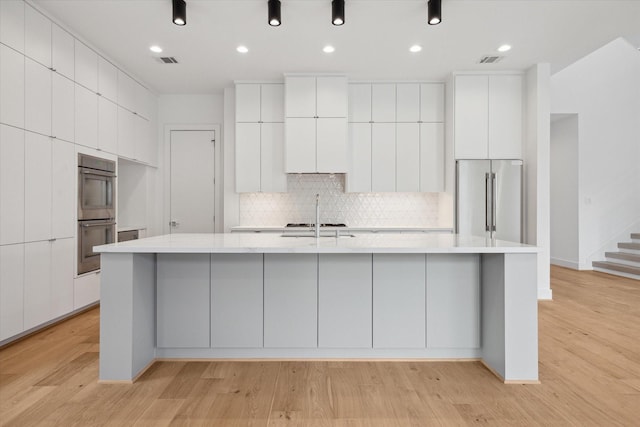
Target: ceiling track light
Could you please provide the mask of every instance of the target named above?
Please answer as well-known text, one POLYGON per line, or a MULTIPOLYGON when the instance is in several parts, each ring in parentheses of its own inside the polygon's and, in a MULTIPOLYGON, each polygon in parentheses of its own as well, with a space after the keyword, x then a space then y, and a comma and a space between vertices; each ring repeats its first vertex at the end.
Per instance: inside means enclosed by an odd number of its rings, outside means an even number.
POLYGON ((185 0, 172 0, 173 8, 173 23, 177 25, 182 26, 186 25, 186 4, 185 0))
POLYGON ((441 23, 442 16, 441 15, 441 0, 428 0, 428 25, 436 25, 441 23))
POLYGON ((340 26, 344 24, 345 20, 345 0, 332 0, 332 24, 336 26, 340 26))
POLYGON ((270 26, 281 26, 281 4, 280 0, 268 0, 268 22, 270 26))

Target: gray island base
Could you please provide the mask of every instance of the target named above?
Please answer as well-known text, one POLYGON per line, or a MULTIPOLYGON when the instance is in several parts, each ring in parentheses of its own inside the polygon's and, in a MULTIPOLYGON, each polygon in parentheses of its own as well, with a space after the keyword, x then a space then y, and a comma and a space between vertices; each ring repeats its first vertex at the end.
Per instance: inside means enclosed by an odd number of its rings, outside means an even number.
POLYGON ((361 359, 478 360, 507 383, 538 383, 538 365, 536 247, 478 237, 451 235, 364 235, 353 238, 288 238, 264 234, 174 234, 96 247, 102 255, 100 362, 100 380, 132 382, 157 359, 361 359))

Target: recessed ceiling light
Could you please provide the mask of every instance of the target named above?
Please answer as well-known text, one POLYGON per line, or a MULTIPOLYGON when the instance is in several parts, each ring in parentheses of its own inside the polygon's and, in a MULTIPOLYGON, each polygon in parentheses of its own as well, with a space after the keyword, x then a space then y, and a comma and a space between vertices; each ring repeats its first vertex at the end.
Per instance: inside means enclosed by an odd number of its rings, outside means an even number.
POLYGON ((160 53, 164 50, 162 48, 156 45, 152 45, 154 46, 150 46, 149 50, 155 53, 160 53))
POLYGON ((326 45, 323 49, 324 52, 327 53, 332 53, 336 50, 335 49, 334 47, 330 45, 326 45))
POLYGON ((246 47, 247 46, 241 45, 236 48, 237 52, 242 53, 246 53, 250 50, 246 47))
POLYGON ((418 45, 412 45, 409 50, 411 51, 409 52, 415 53, 420 52, 422 50, 422 46, 418 45))
POLYGON ((502 44, 497 50, 500 52, 506 52, 510 50, 511 48, 511 46, 507 44, 502 44))

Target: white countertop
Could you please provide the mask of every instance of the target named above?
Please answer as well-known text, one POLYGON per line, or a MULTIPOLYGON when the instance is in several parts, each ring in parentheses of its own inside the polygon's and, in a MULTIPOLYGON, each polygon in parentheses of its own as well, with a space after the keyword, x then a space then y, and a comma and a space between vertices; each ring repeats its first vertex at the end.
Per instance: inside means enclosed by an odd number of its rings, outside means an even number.
POLYGON ((474 236, 463 236, 452 234, 362 234, 355 237, 322 237, 318 239, 314 237, 283 237, 279 234, 269 233, 221 233, 219 234, 171 234, 93 247, 94 251, 100 253, 536 253, 540 250, 535 246, 474 236))
MULTIPOLYGON (((371 232, 434 232, 453 233, 453 228, 433 228, 415 227, 387 226, 385 227, 322 227, 321 230, 328 231, 339 229, 345 232, 358 232, 362 231, 371 232)), ((275 232, 308 230, 308 227, 294 227, 272 226, 236 226, 231 228, 231 232, 275 232)))

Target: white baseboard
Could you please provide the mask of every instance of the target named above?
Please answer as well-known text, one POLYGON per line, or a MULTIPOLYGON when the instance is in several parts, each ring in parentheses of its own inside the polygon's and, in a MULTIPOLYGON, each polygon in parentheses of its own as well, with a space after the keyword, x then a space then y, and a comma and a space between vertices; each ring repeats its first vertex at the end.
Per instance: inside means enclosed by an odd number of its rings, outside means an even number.
POLYGON ((576 270, 580 270, 580 266, 578 262, 561 259, 552 257, 550 260, 551 264, 576 270))
POLYGON ((538 300, 552 300, 552 290, 548 288, 538 288, 538 300))

